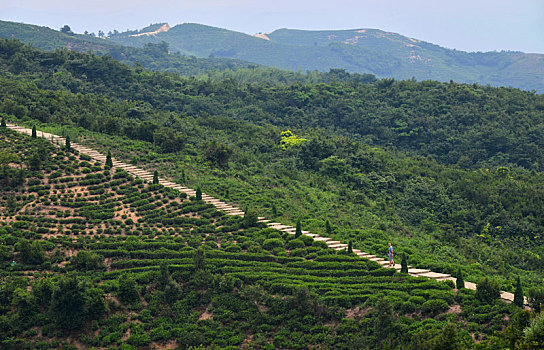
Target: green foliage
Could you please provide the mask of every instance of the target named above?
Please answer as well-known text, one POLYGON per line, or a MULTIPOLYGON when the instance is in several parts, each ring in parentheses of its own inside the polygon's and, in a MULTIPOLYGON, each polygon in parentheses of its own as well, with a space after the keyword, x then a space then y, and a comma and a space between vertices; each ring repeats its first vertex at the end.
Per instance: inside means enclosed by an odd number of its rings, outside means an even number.
POLYGON ((109 169, 113 168, 113 163, 112 159, 111 152, 109 149, 108 151, 105 163, 105 169, 109 169))
POLYGON ((296 224, 295 238, 297 238, 301 236, 302 234, 302 228, 300 220, 298 220, 296 224))
POLYGON ((2 116, 1 119, 0 123, 0 127, 5 128, 7 126, 6 123, 4 116, 2 116))
POLYGON ((246 209, 245 213, 244 214, 243 224, 244 228, 248 228, 257 226, 258 222, 258 214, 256 210, 252 209, 246 209))
POLYGON ((528 327, 524 329, 524 339, 527 349, 542 349, 544 346, 544 314, 540 313, 533 319, 528 327))
POLYGON ((465 283, 464 281, 462 272, 460 268, 458 268, 456 279, 456 288, 459 289, 465 288, 465 283))
POLYGON ((544 288, 542 287, 533 287, 528 290, 528 301, 529 305, 534 311, 538 313, 542 311, 544 308, 544 288))
POLYGON ((286 131, 281 132, 281 137, 280 144, 283 149, 287 150, 287 149, 301 145, 308 140, 297 136, 292 132, 290 130, 286 130, 286 131))
POLYGON ((402 256, 401 264, 401 268, 400 272, 403 273, 408 273, 408 257, 406 253, 403 253, 402 256))
POLYGON ((139 300, 139 295, 136 282, 134 276, 130 274, 125 274, 118 277, 118 287, 117 294, 122 302, 129 304, 135 302, 139 300))
POLYGON ((32 128, 32 132, 31 137, 36 138, 37 138, 36 126, 34 125, 32 128))
POLYGON ((159 184, 159 175, 157 170, 155 170, 153 174, 153 178, 152 183, 155 184, 159 184))
POLYGON ((213 164, 219 167, 224 169, 228 168, 228 163, 231 156, 233 152, 231 148, 224 144, 216 142, 217 141, 213 141, 205 145, 203 154, 205 159, 209 161, 213 164))
MULTIPOLYGON (((5 164, 9 185, 0 187, 0 225, 0 247, 6 247, 4 265, 15 255, 18 263, 0 275, 0 339, 24 339, 27 348, 39 348, 43 339, 65 339, 69 333, 56 334, 66 321, 59 307, 60 294, 59 283, 71 269, 77 280, 69 289, 84 297, 84 309, 74 308, 85 326, 68 335, 88 347, 149 346, 151 341, 219 348, 231 346, 294 348, 435 348, 450 345, 447 339, 457 339, 462 348, 474 347, 471 332, 482 347, 495 345, 509 324, 514 308, 498 301, 489 306, 475 298, 474 291, 462 289, 455 295, 450 285, 399 274, 353 255, 339 254, 306 235, 294 237, 260 225, 247 227, 241 217, 224 215, 203 201, 189 201, 184 194, 136 179, 124 171, 107 172, 90 158, 49 146, 40 150, 47 142, 0 129, 0 149, 21 159, 5 164), (46 260, 28 267, 15 247, 23 239, 44 249, 46 260), (11 185, 20 165, 34 155, 40 160, 39 170, 23 171, 24 188, 11 185), (459 315, 443 311, 457 304, 463 309, 459 315), (68 252, 79 252, 65 265, 68 252), (42 337, 33 329, 41 326, 42 337), (455 321, 458 329, 447 326, 455 321)), ((24 108, 46 105, 53 98, 56 108, 33 109, 31 117, 63 123, 63 127, 50 124, 44 130, 70 136, 105 153, 114 146, 123 160, 141 162, 174 179, 183 168, 186 187, 206 186, 210 193, 264 214, 275 209, 279 221, 292 224, 302 217, 308 230, 321 234, 328 229, 333 237, 380 256, 388 238, 410 255, 410 264, 452 274, 461 264, 469 280, 493 274, 502 285, 513 271, 519 272, 527 288, 541 280, 540 205, 541 174, 514 167, 472 171, 446 166, 431 160, 371 146, 336 127, 308 129, 302 112, 323 117, 349 115, 351 93, 372 107, 367 93, 388 109, 388 94, 411 94, 426 87, 450 89, 449 84, 380 82, 372 86, 341 83, 269 88, 257 84, 247 88, 228 81, 204 83, 135 69, 123 71, 108 59, 66 52, 52 56, 64 63, 48 80, 40 81, 40 72, 32 77, 33 84, 21 83, 30 77, 13 73, 0 90, 0 106, 33 125, 24 108), (213 139, 234 149, 228 169, 203 163, 205 146, 213 139), (170 153, 158 145, 155 133, 163 127, 183 131, 186 142, 181 150, 170 153), (295 121, 309 141, 283 151, 278 135, 295 121), (59 74, 70 79, 85 71, 86 85, 60 83, 59 74), (125 81, 135 98, 121 97, 120 81, 125 81), (269 124, 267 118, 278 115, 280 127, 269 124), (283 104, 298 106, 284 116, 283 104), (266 106, 247 102, 267 100, 266 106), (86 128, 110 133, 90 133, 86 128), (137 93, 147 88, 144 99, 137 93), (225 116, 238 116, 244 123, 225 116), (344 100, 334 107, 335 98, 344 100), (19 93, 31 102, 18 99, 19 93)), ((402 120, 390 122, 381 137, 404 126, 402 120)), ((517 345, 527 324, 512 333, 517 345)), ((45 68, 41 64, 33 68, 35 73, 45 68)), ((505 89, 502 93, 507 97, 515 92, 505 89)), ((511 102, 501 102, 507 111, 511 102)), ((454 106, 463 111, 464 102, 454 106)), ((426 93, 417 96, 426 102, 426 93)))
POLYGON ((68 152, 72 151, 71 150, 71 143, 70 136, 66 136, 65 141, 65 150, 68 152))
POLYGON ((352 241, 349 241, 348 243, 348 247, 347 252, 348 254, 352 254, 353 252, 352 241))
MULTIPOLYGON (((263 249, 265 249, 269 251, 273 250, 274 248, 283 247, 284 247, 284 243, 282 239, 278 238, 265 239, 262 245, 263 249)), ((302 241, 298 241, 301 243, 301 246, 304 246, 304 243, 302 241)))
POLYGON ((51 313, 54 320, 56 320, 56 325, 60 328, 68 330, 72 330, 81 328, 85 322, 87 314, 87 297, 88 289, 85 281, 79 279, 76 275, 70 274, 60 279, 55 286, 53 290, 51 302, 51 313))
POLYGON ((71 259, 71 263, 76 270, 84 271, 88 271, 101 269, 105 267, 104 264, 104 257, 98 254, 90 252, 81 251, 71 259))
POLYGON ((488 278, 484 277, 477 285, 476 295, 475 295, 478 300, 484 303, 493 304, 500 296, 500 291, 499 286, 496 281, 488 278))
POLYGON ((195 199, 198 201, 202 200, 202 192, 200 188, 201 187, 197 187, 196 192, 195 199))
POLYGON ((523 308, 524 304, 524 294, 522 286, 520 277, 518 276, 515 288, 513 304, 519 307, 523 308))
POLYGON ((21 260, 25 263, 30 264, 39 264, 43 263, 46 259, 44 246, 42 242, 38 241, 38 240, 31 242, 25 239, 21 239, 15 246, 15 249, 19 252, 19 256, 21 260))
POLYGON ((180 133, 175 131, 170 128, 160 128, 153 133, 153 140, 154 144, 158 146, 163 152, 168 153, 173 153, 178 152, 182 150, 186 141, 184 136, 180 133))

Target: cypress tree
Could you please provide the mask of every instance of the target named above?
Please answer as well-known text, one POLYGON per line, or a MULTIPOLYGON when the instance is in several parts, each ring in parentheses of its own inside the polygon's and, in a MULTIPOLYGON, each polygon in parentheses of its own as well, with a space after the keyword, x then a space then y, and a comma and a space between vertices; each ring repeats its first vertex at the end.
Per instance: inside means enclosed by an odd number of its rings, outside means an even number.
POLYGON ((347 251, 350 255, 351 254, 353 253, 352 242, 353 241, 349 241, 348 243, 348 247, 347 251))
POLYGON ((0 126, 2 127, 6 127, 6 125, 7 127, 6 122, 4 117, 2 117, 0 126))
POLYGON ((459 289, 465 288, 465 285, 461 270, 460 267, 458 270, 456 282, 456 288, 459 289))
POLYGON ((68 150, 68 153, 71 149, 70 137, 68 136, 66 136, 65 148, 67 152, 68 150))
POLYGON ((243 224, 245 228, 253 227, 257 225, 258 221, 258 214, 256 210, 248 209, 246 209, 244 215, 243 224))
POLYGON ((407 253, 403 253, 402 255, 401 266, 401 273, 408 273, 408 261, 407 263, 408 258, 406 254, 407 253))
POLYGON ((151 183, 155 184, 159 184, 159 175, 157 170, 155 170, 153 176, 153 182, 151 183))
POLYGON ((516 287, 514 294, 514 297, 513 304, 519 307, 523 308, 524 304, 524 295, 521 283, 520 277, 518 275, 516 287))
POLYGON ((107 169, 111 169, 113 166, 112 158, 110 149, 109 151, 108 149, 107 157, 105 163, 105 168, 107 169))
POLYGON ((300 220, 298 220, 296 225, 295 238, 297 238, 301 236, 302 235, 302 231, 301 224, 300 220))
POLYGON ((332 228, 331 228, 329 220, 326 220, 325 226, 326 232, 329 235, 333 234, 332 233, 332 228))
POLYGON ((37 138, 37 132, 35 124, 32 128, 32 132, 31 137, 33 138, 37 138))
POLYGON ((197 187, 196 192, 196 200, 202 200, 202 192, 200 188, 201 187, 197 187))

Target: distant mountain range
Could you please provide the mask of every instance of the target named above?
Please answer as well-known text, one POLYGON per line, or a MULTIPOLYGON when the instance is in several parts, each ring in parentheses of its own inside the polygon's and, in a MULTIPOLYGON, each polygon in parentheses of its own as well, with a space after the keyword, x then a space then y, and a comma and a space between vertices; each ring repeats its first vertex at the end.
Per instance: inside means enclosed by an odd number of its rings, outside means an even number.
POLYGON ((0 22, 0 37, 10 37, 33 43, 38 47, 47 49, 62 46, 79 50, 86 49, 111 51, 112 47, 144 48, 145 44, 166 42, 171 52, 203 58, 225 58, 248 62, 295 71, 327 71, 332 68, 341 68, 350 72, 374 74, 379 77, 391 77, 397 79, 438 80, 517 87, 526 90, 534 90, 540 93, 544 92, 544 55, 518 52, 480 52, 472 53, 444 48, 440 46, 397 34, 374 29, 315 31, 280 29, 270 33, 252 35, 199 24, 182 24, 171 27, 165 23, 159 23, 141 30, 115 34, 103 39, 85 35, 74 35, 67 39, 65 34, 42 27, 0 22))

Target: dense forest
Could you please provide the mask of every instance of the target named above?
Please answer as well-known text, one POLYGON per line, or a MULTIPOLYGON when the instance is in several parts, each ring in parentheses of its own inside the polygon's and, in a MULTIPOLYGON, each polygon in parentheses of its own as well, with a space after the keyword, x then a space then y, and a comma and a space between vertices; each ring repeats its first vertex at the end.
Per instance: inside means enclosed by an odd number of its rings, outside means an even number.
MULTIPOLYGON (((544 119, 544 95, 506 88, 497 88, 451 83, 380 80, 376 82, 374 76, 363 76, 343 82, 316 84, 241 84, 234 80, 204 81, 156 72, 152 73, 139 68, 132 69, 115 61, 110 56, 102 57, 63 50, 52 53, 35 50, 14 41, 1 41, 2 75, 12 80, 31 81, 38 89, 57 90, 68 90, 73 93, 106 95, 119 101, 129 100, 139 106, 130 112, 150 119, 153 110, 168 111, 191 116, 204 115, 219 116, 243 120, 256 124, 270 124, 282 127, 317 128, 326 129, 332 133, 358 138, 370 144, 395 147, 433 158, 442 163, 458 165, 465 168, 489 166, 520 166, 527 169, 542 170, 544 119)), ((115 114, 110 117, 120 117, 111 131, 115 133, 123 129, 127 119, 115 114)), ((35 119, 47 121, 51 113, 35 119)))
MULTIPOLYGON (((292 224, 300 221, 304 228, 347 242, 375 254, 384 255, 388 240, 406 257, 411 265, 446 272, 477 283, 492 275, 491 286, 514 292, 518 276, 534 306, 542 299, 544 210, 542 139, 544 96, 512 89, 448 83, 383 80, 333 70, 327 83, 296 82, 289 84, 243 83, 235 78, 201 80, 125 66, 108 57, 67 51, 43 52, 12 40, 0 41, 0 112, 6 120, 65 135, 77 141, 163 175, 279 221, 292 224)), ((312 276, 286 284, 305 284, 315 306, 366 309, 378 312, 353 322, 342 319, 342 310, 319 311, 321 323, 347 322, 345 333, 321 329, 327 340, 307 340, 302 348, 318 344, 340 348, 346 336, 361 348, 381 346, 375 338, 382 307, 392 307, 400 322, 383 334, 392 347, 413 346, 433 347, 431 343, 420 343, 424 337, 433 343, 454 333, 461 348, 473 347, 471 334, 478 332, 479 347, 504 348, 508 338, 522 347, 521 330, 529 325, 530 317, 493 300, 489 307, 466 290, 440 297, 446 304, 401 287, 409 295, 397 294, 399 304, 417 295, 425 298, 411 301, 415 309, 381 304, 378 297, 369 299, 360 285, 347 293, 337 287, 328 287, 312 276), (439 322, 433 326, 411 326, 405 315, 419 314, 416 322, 439 322), (420 306, 429 301, 439 306, 431 319, 420 306), (440 314, 458 303, 462 314, 440 314), (507 314, 512 323, 496 323, 507 314)), ((25 192, 43 190, 44 202, 62 201, 52 189, 62 191, 65 187, 40 188, 57 182, 58 163, 72 156, 54 155, 37 160, 45 151, 23 154, 37 145, 9 151, 18 155, 5 162, 3 179, 11 186, 4 189, 2 207, 12 209, 17 221, 30 221, 22 214, 36 199, 25 192), (43 165, 57 158, 57 163, 41 169, 46 174, 28 173, 15 164, 31 164, 30 158, 43 165), (32 176, 49 179, 41 184, 32 176)), ((154 256, 124 253, 105 253, 102 241, 118 245, 126 239, 104 234, 104 227, 76 227, 77 238, 91 230, 99 237, 82 243, 85 249, 96 249, 106 259, 129 259, 108 266, 150 271, 134 277, 142 299, 146 288, 161 290, 155 276, 164 258, 186 259, 179 269, 174 261, 161 268, 164 276, 171 275, 184 294, 194 290, 190 281, 198 243, 186 243, 194 249, 183 255, 154 256)), ((263 249, 275 256, 291 256, 319 262, 315 253, 311 242, 297 248, 313 248, 304 253, 293 252, 289 237, 277 237, 275 233, 240 226, 240 233, 233 232, 228 244, 242 246, 243 256, 263 249), (248 245, 242 245, 247 229, 248 245)), ((19 262, 18 240, 9 239, 14 229, 31 230, 14 235, 28 240, 29 257, 43 243, 48 256, 71 247, 38 242, 33 249, 31 240, 49 238, 41 226, 5 220, 4 263, 7 269, 14 251, 19 262), (37 229, 47 236, 33 236, 37 229)), ((116 175, 73 155, 75 164, 59 175, 73 178, 59 183, 79 181, 73 172, 98 176, 89 194, 102 195, 105 204, 116 175)), ((120 220, 116 203, 105 213, 92 206, 78 215, 93 220, 111 220, 112 228, 128 230, 126 219, 120 220)), ((268 344, 280 328, 289 343, 274 343, 276 347, 291 347, 299 341, 284 334, 312 332, 276 324, 257 337, 268 344)), ((165 228, 157 225, 157 214, 164 220, 168 211, 145 216, 141 228, 151 230, 139 240, 160 238, 165 228)), ((224 275, 228 271, 243 282, 253 285, 256 279, 235 269, 220 269, 222 263, 212 263, 211 274, 224 275)), ((15 337, 47 314, 51 306, 39 305, 29 322, 8 334, 15 337)), ((69 283, 61 278, 65 263, 55 259, 60 268, 45 267, 40 271, 55 272, 51 283, 69 283)), ((225 223, 212 219, 201 238, 213 237, 225 223)), ((269 298, 279 291, 289 295, 295 291, 260 282, 269 298)), ((199 310, 201 315, 214 296, 210 293, 202 303, 187 304, 185 310, 199 310)), ((266 281, 279 279, 277 270, 263 272, 266 281)), ((239 286, 225 292, 229 298, 241 298, 239 286)), ((108 284, 102 292, 115 295, 120 287, 108 284)), ((98 318, 96 329, 103 329, 107 310, 98 318)), ((155 209, 157 204, 140 202, 145 211, 155 209)), ((351 258, 340 255, 325 259, 338 262, 351 258)), ((70 283, 86 284, 83 273, 70 283)), ((236 318, 249 309, 226 312, 236 318)), ((290 325, 306 315, 293 314, 290 325)), ((29 268, 24 265, 16 276, 22 277, 29 268)), ((176 206, 197 205, 189 199, 176 206)), ((225 225, 236 231, 241 222, 225 225)), ((48 230, 62 226, 58 218, 48 230)), ((17 279, 20 287, 33 281, 17 279)), ((151 317, 165 317, 160 309, 151 317)), ((101 267, 96 281, 105 278, 101 267)), ((178 246, 165 245, 165 249, 180 250, 178 246)), ((6 310, 2 317, 17 317, 6 310)), ((97 339, 96 347, 109 345, 97 339)), ((264 257, 265 269, 273 268, 264 257)), ((273 262, 286 265, 290 260, 273 262)))

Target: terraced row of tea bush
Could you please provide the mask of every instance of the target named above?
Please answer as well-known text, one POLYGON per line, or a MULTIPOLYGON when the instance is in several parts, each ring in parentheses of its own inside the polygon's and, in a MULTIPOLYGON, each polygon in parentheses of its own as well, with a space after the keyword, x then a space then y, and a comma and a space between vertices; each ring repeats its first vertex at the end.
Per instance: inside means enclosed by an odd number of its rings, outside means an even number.
MULTIPOLYGON (((170 348, 196 346, 216 348, 330 348, 351 349, 393 347, 470 348, 478 341, 484 347, 512 341, 504 327, 512 332, 529 326, 530 314, 496 300, 485 301, 469 290, 456 291, 451 284, 407 276, 344 252, 336 252, 307 236, 295 237, 258 224, 251 226, 240 217, 225 215, 207 204, 161 185, 148 184, 120 170, 108 169, 84 155, 62 148, 55 148, 48 141, 20 135, 0 128, 1 177, 0 204, 0 257, 1 261, 0 312, 0 336, 2 347, 9 349, 32 348, 170 348), (509 317, 521 318, 521 322, 509 324, 509 317)), ((513 341, 522 344, 528 340, 519 335, 513 341)))

